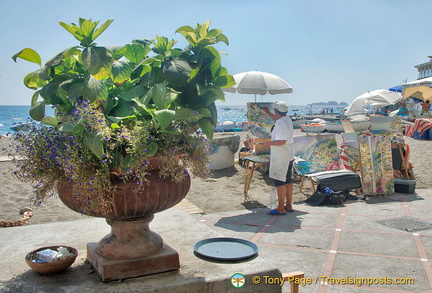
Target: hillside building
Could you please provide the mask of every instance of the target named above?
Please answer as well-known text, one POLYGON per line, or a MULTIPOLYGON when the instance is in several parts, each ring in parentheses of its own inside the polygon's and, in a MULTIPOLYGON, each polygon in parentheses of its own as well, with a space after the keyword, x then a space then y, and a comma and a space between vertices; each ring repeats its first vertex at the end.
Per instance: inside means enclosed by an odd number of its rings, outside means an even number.
POLYGON ((424 63, 414 66, 418 71, 419 73, 418 79, 422 79, 424 78, 431 77, 432 75, 432 56, 428 56, 428 57, 430 60, 428 62, 424 63))

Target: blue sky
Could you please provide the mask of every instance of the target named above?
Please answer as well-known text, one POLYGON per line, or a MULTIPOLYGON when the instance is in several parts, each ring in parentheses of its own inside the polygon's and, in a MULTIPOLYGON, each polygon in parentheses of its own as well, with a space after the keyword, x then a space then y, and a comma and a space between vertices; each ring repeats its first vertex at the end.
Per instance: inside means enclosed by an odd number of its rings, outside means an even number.
MULTIPOLYGON (((36 50, 45 62, 62 50, 77 44, 74 38, 61 27, 58 22, 75 23, 80 17, 103 21, 114 19, 113 24, 95 41, 101 45, 122 45, 138 38, 153 38, 157 35, 179 40, 179 46, 184 45, 183 37, 174 31, 185 24, 193 26, 210 19, 212 28, 220 28, 230 41, 230 46, 218 45, 218 49, 227 53, 222 62, 231 74, 254 70, 269 72, 278 75, 287 81, 295 89, 293 94, 258 96, 257 101, 270 101, 283 100, 290 105, 304 105, 314 102, 336 101, 349 103, 356 97, 367 91, 401 85, 404 80, 411 81, 417 79, 418 73, 413 66, 429 61, 427 56, 432 55, 432 33, 430 19, 432 12, 432 0, 276 0, 212 0, 163 1, 129 0, 118 1, 81 0, 69 1, 47 0, 35 1, 21 0, 19 7, 12 1, 2 1, 2 11, 0 19, 0 35, 2 47, 0 58, 0 105, 29 105, 33 91, 23 86, 22 79, 28 72, 38 69, 37 65, 20 60, 16 64, 11 57, 20 50, 28 47, 36 50)), ((226 93, 226 104, 242 105, 254 100, 254 96, 226 93)))

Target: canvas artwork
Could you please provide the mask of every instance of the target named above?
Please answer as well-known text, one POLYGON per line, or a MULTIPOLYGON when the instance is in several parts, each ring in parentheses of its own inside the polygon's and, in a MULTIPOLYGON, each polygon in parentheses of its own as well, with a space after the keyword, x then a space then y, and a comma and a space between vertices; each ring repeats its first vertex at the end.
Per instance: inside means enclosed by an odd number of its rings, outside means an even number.
POLYGON ((359 151, 358 142, 345 142, 341 144, 341 158, 344 169, 351 170, 355 172, 359 169, 359 151))
POLYGON ((348 132, 344 133, 341 133, 342 139, 340 150, 341 162, 344 169, 349 170, 356 172, 359 170, 359 149, 358 140, 359 132, 348 132))
POLYGON ((249 129, 248 131, 249 137, 264 138, 271 136, 271 129, 274 124, 274 120, 267 114, 263 111, 262 107, 267 107, 271 111, 273 111, 272 104, 274 103, 266 102, 255 103, 250 102, 246 104, 248 109, 247 113, 249 129))
POLYGON ((304 174, 325 171, 333 171, 341 169, 340 159, 336 139, 336 137, 333 133, 332 135, 304 136, 294 137, 295 156, 298 157, 296 167, 300 174, 304 174))
POLYGON ((361 165, 362 186, 364 195, 386 195, 394 193, 394 183, 391 144, 391 138, 387 136, 383 136, 373 135, 374 136, 359 135, 358 139, 361 165))
POLYGON ((392 134, 401 135, 403 136, 403 131, 402 118, 401 116, 397 116, 393 121, 388 130, 388 132, 392 134))

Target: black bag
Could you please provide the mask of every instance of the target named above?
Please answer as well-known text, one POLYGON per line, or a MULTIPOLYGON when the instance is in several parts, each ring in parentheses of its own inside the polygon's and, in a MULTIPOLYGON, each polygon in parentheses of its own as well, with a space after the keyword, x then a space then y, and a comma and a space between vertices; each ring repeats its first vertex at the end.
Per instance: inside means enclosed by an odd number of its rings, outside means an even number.
POLYGON ((316 191, 304 201, 307 203, 314 206, 323 205, 340 205, 344 202, 346 201, 348 196, 347 191, 340 191, 328 193, 323 193, 319 191, 316 191))

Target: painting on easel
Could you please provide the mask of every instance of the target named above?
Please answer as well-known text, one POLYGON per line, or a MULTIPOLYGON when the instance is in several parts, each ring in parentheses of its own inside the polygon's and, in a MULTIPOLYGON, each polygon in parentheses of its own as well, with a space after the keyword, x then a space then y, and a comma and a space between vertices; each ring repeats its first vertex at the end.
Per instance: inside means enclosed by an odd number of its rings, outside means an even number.
POLYGON ((254 103, 250 102, 246 104, 248 109, 247 113, 249 130, 248 131, 248 135, 251 137, 262 138, 271 137, 271 129, 274 124, 274 120, 261 108, 266 107, 273 113, 272 103, 267 102, 254 103))
POLYGON ((381 136, 375 135, 369 136, 360 134, 358 139, 361 165, 361 175, 363 184, 362 185, 364 195, 386 195, 394 193, 394 183, 391 146, 391 138, 387 136, 381 136))
POLYGON ((337 144, 334 133, 330 135, 302 136, 294 137, 295 156, 299 158, 296 163, 299 173, 304 174, 325 171, 333 171, 341 169, 337 144))

